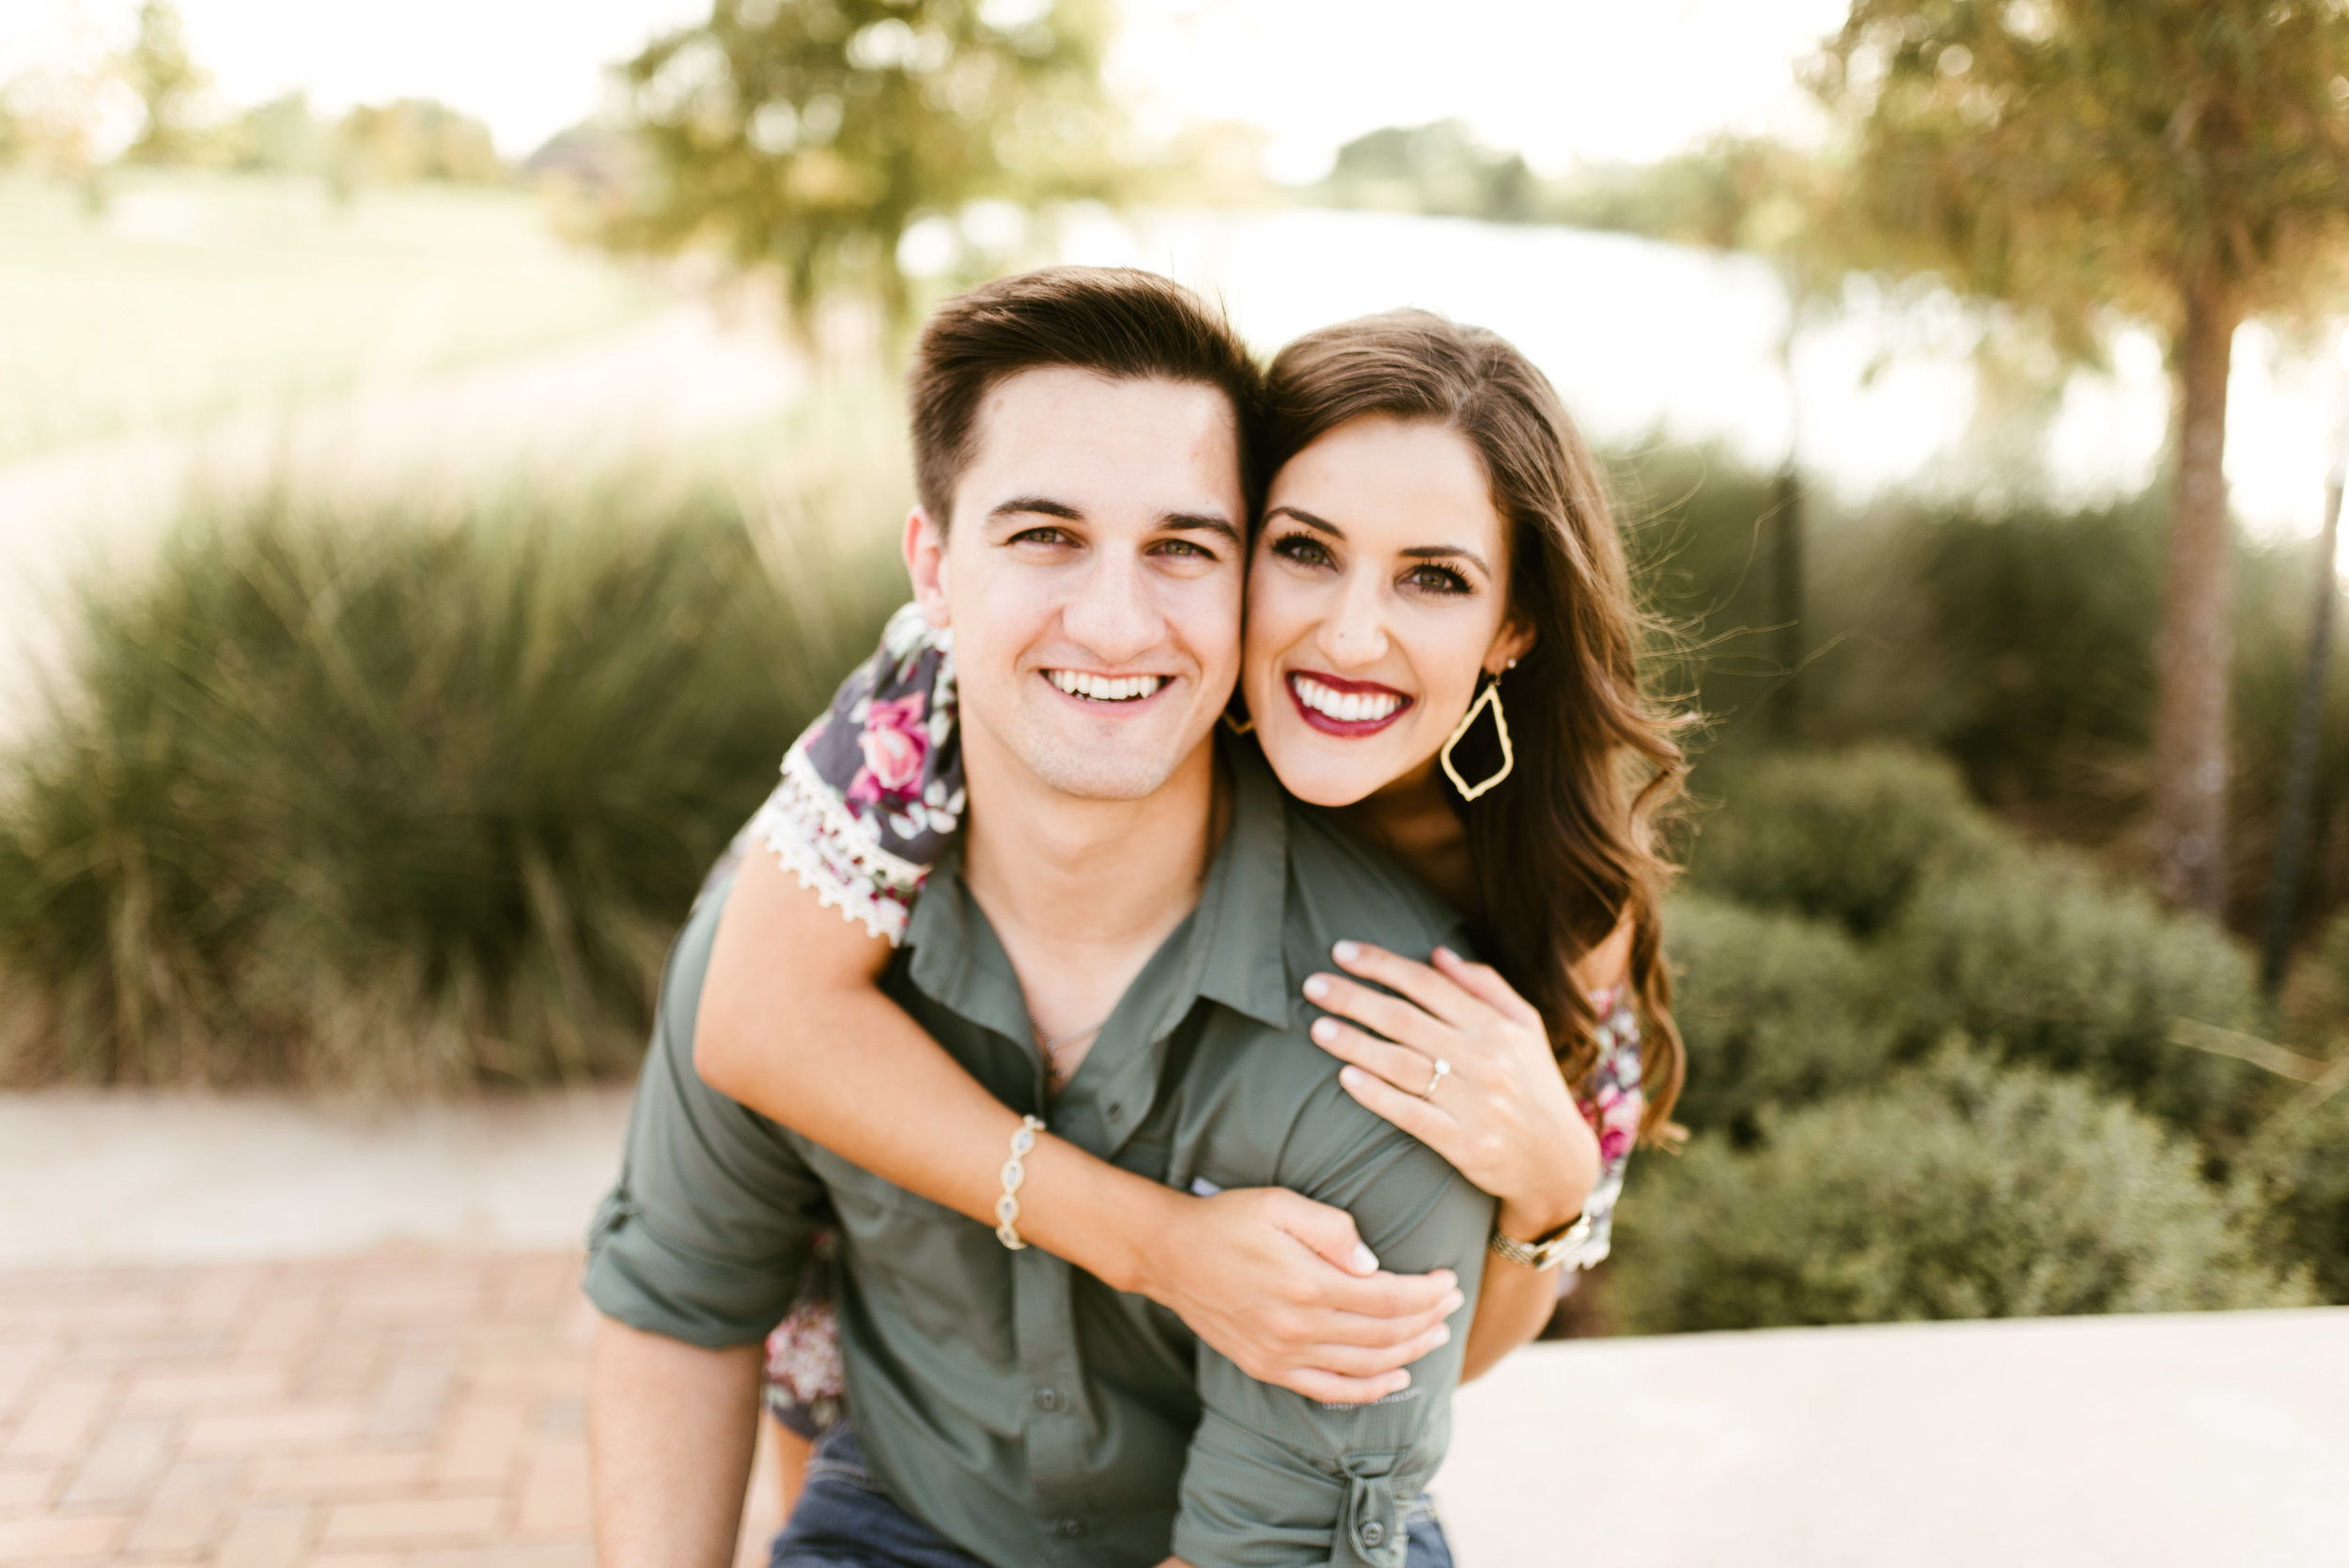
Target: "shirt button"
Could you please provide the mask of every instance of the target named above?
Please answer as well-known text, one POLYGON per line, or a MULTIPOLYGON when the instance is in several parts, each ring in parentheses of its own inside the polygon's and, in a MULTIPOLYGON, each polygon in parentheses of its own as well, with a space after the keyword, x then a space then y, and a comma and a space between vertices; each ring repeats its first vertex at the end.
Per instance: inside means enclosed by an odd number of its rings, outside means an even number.
POLYGON ((1358 1532, 1361 1545, 1365 1548, 1375 1550, 1382 1545, 1387 1535, 1386 1527, 1376 1519, 1363 1522, 1360 1527, 1358 1532))
POLYGON ((1037 1408, 1048 1413, 1054 1412, 1062 1407, 1064 1401, 1062 1394, 1056 1389, 1046 1387, 1034 1390, 1033 1400, 1037 1408))
POLYGON ((1054 1528, 1057 1534, 1066 1539, 1075 1539, 1082 1536, 1085 1532, 1085 1526, 1082 1520, 1075 1518, 1064 1518, 1056 1521, 1054 1528))

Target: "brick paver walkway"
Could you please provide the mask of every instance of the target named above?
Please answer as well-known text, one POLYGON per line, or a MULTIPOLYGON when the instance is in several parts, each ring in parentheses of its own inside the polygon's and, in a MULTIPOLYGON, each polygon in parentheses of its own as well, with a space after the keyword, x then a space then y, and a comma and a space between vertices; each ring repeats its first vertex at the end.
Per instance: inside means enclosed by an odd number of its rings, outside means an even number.
POLYGON ((565 1568, 591 1563, 582 1392, 592 1313, 578 1292, 580 1258, 564 1252, 491 1256, 391 1250, 349 1260, 161 1268, 0 1272, 0 1563, 218 1564, 218 1568, 565 1568))

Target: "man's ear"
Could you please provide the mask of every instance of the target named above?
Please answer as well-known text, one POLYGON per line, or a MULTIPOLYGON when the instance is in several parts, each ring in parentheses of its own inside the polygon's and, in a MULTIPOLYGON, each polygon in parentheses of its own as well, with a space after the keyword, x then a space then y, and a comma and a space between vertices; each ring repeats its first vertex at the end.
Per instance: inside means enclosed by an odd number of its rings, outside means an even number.
POLYGON ((907 515, 902 550, 916 598, 933 629, 943 629, 951 625, 945 533, 919 505, 907 515))

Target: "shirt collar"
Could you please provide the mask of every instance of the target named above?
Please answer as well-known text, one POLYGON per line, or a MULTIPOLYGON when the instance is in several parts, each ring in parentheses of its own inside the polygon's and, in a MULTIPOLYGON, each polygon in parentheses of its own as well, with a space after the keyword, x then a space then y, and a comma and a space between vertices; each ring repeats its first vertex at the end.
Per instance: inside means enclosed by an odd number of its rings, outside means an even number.
POLYGON ((1219 737, 1220 753, 1232 784, 1231 819, 1202 894, 1196 940, 1203 958, 1196 992, 1274 1029, 1287 1028, 1294 1011, 1283 954, 1288 873, 1288 801, 1254 743, 1219 737))
POLYGON ((971 894, 959 872, 961 838, 955 838, 934 864, 912 908, 901 947, 910 952, 907 975, 916 987, 946 1008, 975 1024, 1019 1043, 1032 1040, 1032 1025, 1016 972, 993 928, 971 894))
MULTIPOLYGON (((1203 996, 1273 1028, 1286 1028, 1293 1014, 1282 945, 1287 886, 1287 805, 1278 784, 1255 745, 1219 737, 1219 755, 1230 783, 1230 819, 1190 921, 1172 939, 1186 943, 1178 975, 1150 1032, 1160 1037, 1187 1013, 1193 998, 1203 996)), ((972 1022, 1018 1041, 1029 1040, 1031 1026, 1015 970, 959 873, 960 843, 956 841, 934 866, 910 916, 903 945, 911 951, 908 978, 926 995, 972 1022)))

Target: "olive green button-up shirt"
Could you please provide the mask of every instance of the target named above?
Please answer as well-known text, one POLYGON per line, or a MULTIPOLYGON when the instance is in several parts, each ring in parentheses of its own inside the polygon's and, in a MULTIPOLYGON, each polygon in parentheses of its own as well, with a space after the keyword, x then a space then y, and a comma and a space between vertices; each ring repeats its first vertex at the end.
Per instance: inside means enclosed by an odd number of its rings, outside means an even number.
POLYGON ((839 1308, 850 1408, 873 1470, 900 1506, 996 1567, 1154 1564, 1171 1551, 1201 1568, 1327 1563, 1397 1568, 1404 1559, 1403 1513, 1439 1462, 1490 1220, 1491 1202, 1420 1142, 1359 1107, 1336 1083, 1337 1062, 1310 1043, 1299 986, 1343 937, 1421 955, 1454 935, 1456 917, 1397 869, 1281 792, 1253 751, 1231 751, 1232 820, 1194 911, 1150 960, 1057 1100, 1050 1101, 1014 968, 951 861, 932 873, 883 988, 1009 1108, 1046 1116, 1055 1133, 1120 1166, 1188 1191, 1278 1184, 1347 1210, 1384 1266, 1403 1272, 1453 1267, 1471 1301, 1455 1317, 1453 1342, 1415 1365, 1410 1388, 1372 1406, 1327 1406, 1250 1378, 1152 1301, 1117 1292, 1038 1249, 1006 1250, 988 1228, 881 1180, 707 1088, 692 1071, 692 1026, 723 894, 694 912, 672 954, 618 1184, 597 1219, 585 1287, 601 1312, 634 1327, 711 1348, 759 1341, 790 1308, 813 1240, 829 1228, 841 1237, 839 1308))

